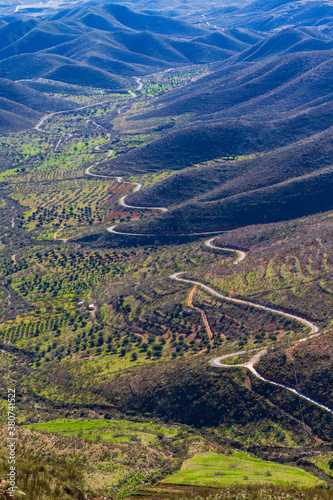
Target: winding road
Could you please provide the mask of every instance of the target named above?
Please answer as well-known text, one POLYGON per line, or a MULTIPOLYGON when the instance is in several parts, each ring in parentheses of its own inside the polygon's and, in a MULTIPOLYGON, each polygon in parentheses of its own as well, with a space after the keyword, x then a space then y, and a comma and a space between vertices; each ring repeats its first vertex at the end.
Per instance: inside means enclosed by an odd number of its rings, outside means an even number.
POLYGON ((143 84, 140 77, 134 77, 134 78, 136 81, 138 85, 136 89, 134 90, 136 91, 140 91, 142 89, 143 85, 143 84))
MULTIPOLYGON (((282 316, 296 321, 311 329, 311 334, 297 342, 303 342, 320 335, 318 327, 314 324, 306 319, 299 316, 251 302, 246 300, 229 297, 218 292, 209 286, 195 280, 188 279, 181 277, 186 271, 173 273, 170 278, 176 281, 198 286, 214 296, 228 302, 248 306, 282 316)), ((275 382, 264 377, 256 371, 254 366, 267 352, 266 348, 258 352, 248 361, 240 364, 231 365, 220 363, 225 359, 249 352, 257 351, 255 348, 247 351, 241 351, 214 358, 209 362, 213 367, 228 369, 241 367, 250 370, 258 379, 275 386, 285 389, 332 414, 333 410, 317 401, 307 396, 298 390, 281 383, 275 382)), ((204 242, 208 248, 236 253, 237 257, 233 264, 237 265, 245 259, 246 255, 244 251, 217 246, 214 242, 215 236, 204 242)), ((119 200, 120 205, 126 208, 135 209, 169 211, 164 207, 134 206, 126 203, 127 194, 119 200)), ((161 236, 164 234, 158 233, 127 233, 116 230, 117 225, 106 228, 109 232, 120 235, 137 236, 161 236)), ((56 112, 46 116, 36 125, 35 129, 40 131, 40 128, 47 119, 57 114, 76 111, 101 104, 107 104, 107 102, 102 103, 97 103, 72 110, 56 112)), ((124 181, 122 176, 114 176, 119 183, 133 184, 135 187, 133 192, 137 192, 142 188, 142 184, 129 181, 124 181)), ((88 167, 85 170, 86 175, 103 178, 112 178, 112 177, 94 173, 90 170, 102 162, 98 162, 88 167)), ((211 231, 213 232, 195 233, 188 233, 176 234, 179 236, 219 234, 227 231, 211 231)), ((136 78, 138 85, 137 91, 142 88, 142 84, 139 78, 136 78)))
POLYGON ((137 77, 134 77, 138 85, 134 90, 134 92, 131 90, 128 91, 131 96, 133 97, 137 97, 138 96, 134 93, 137 91, 140 91, 142 89, 143 85, 142 81, 141 83, 141 78, 137 77))
MULTIPOLYGON (((310 329, 312 335, 305 337, 297 342, 303 342, 320 335, 318 327, 314 324, 306 319, 289 313, 241 299, 228 297, 218 292, 212 288, 198 281, 183 278, 180 276, 186 273, 186 271, 172 274, 170 278, 177 281, 191 284, 202 288, 209 293, 225 301, 248 306, 266 311, 272 313, 297 321, 310 329)), ((211 365, 217 368, 236 368, 241 367, 246 368, 254 374, 258 379, 275 386, 285 389, 330 413, 333 414, 333 410, 312 398, 307 396, 299 390, 281 383, 275 382, 264 377, 256 371, 254 366, 268 351, 265 349, 258 352, 247 362, 239 364, 231 365, 220 363, 224 359, 249 352, 257 351, 252 349, 249 351, 241 351, 218 357, 210 361, 211 365)), ((236 253, 237 257, 233 264, 237 265, 245 259, 246 255, 244 251, 227 248, 218 246, 213 243, 215 237, 205 241, 205 245, 209 248, 216 250, 222 250, 236 253)), ((127 233, 115 231, 116 225, 111 227, 107 228, 108 231, 117 234, 124 234, 133 235, 133 233, 127 233)), ((125 203, 126 195, 119 201, 124 207, 135 208, 125 203)), ((153 234, 147 234, 137 233, 138 236, 150 236, 153 234)), ((142 209, 151 209, 151 207, 136 207, 142 209)), ((166 208, 154 207, 157 209, 166 211, 166 208)), ((140 189, 141 185, 137 186, 136 191, 140 189)), ((122 178, 118 178, 118 182, 122 182, 122 178)), ((200 233, 206 235, 208 233, 200 233)))
MULTIPOLYGON (((117 182, 125 184, 131 184, 135 186, 133 193, 139 191, 143 186, 139 183, 128 181, 123 180, 123 177, 119 176, 107 176, 99 174, 96 174, 91 171, 94 167, 100 164, 102 162, 98 162, 85 169, 85 174, 91 176, 110 179, 114 178, 117 182)), ((129 195, 125 195, 119 200, 119 204, 125 208, 147 210, 153 210, 168 211, 168 209, 163 207, 148 207, 136 206, 130 205, 126 203, 126 197, 129 195)), ((107 231, 118 234, 131 235, 136 235, 133 233, 122 233, 112 230, 117 226, 113 226, 106 229, 109 230, 107 231)), ((109 150, 108 158, 110 156, 110 152, 114 150, 109 150)))
MULTIPOLYGON (((220 362, 225 359, 250 352, 256 351, 256 349, 252 349, 247 351, 240 351, 215 358, 209 362, 212 366, 220 368, 236 368, 241 367, 246 368, 252 372, 258 379, 275 386, 283 388, 332 414, 333 414, 333 410, 314 399, 307 396, 300 391, 287 385, 270 380, 258 373, 254 366, 267 352, 267 348, 262 350, 256 354, 248 361, 243 363, 231 365, 220 362)), ((312 335, 306 337, 298 341, 297 343, 303 342, 320 335, 318 327, 312 323, 305 319, 288 313, 263 306, 246 301, 238 301, 240 300, 222 296, 206 285, 201 284, 202 287, 211 293, 231 302, 235 302, 235 301, 272 312, 290 318, 294 319, 311 328, 312 335)), ((221 248, 211 244, 214 238, 205 242, 205 244, 211 248, 221 248)), ((237 254, 242 254, 242 261, 245 257, 245 253, 235 250, 224 248, 222 249, 237 252, 237 254)), ((234 264, 238 264, 240 258, 240 255, 234 263, 234 264)), ((177 279, 180 273, 171 276, 177 279)), ((194 281, 186 280, 188 282, 194 283, 194 281)))
MULTIPOLYGON (((306 319, 299 316, 251 302, 246 300, 229 297, 222 294, 210 287, 198 281, 183 278, 180 276, 186 273, 186 271, 172 274, 170 278, 177 281, 191 284, 202 288, 209 293, 225 301, 248 306, 259 309, 285 317, 296 321, 311 329, 311 334, 297 342, 303 342, 320 335, 318 327, 314 324, 306 319)), ((275 386, 285 389, 330 413, 333 414, 333 410, 298 390, 281 383, 275 382, 264 377, 256 371, 254 366, 267 352, 266 348, 256 353, 249 361, 240 364, 230 365, 221 363, 221 360, 249 352, 257 351, 254 348, 248 351, 240 351, 215 358, 209 362, 214 367, 227 369, 241 367, 246 368, 254 374, 258 379, 275 386)), ((204 242, 208 248, 236 253, 237 257, 233 264, 237 265, 245 259, 246 255, 244 251, 218 246, 214 244, 215 236, 204 242)), ((151 207, 134 207, 125 203, 126 195, 120 199, 120 204, 125 207, 132 208, 137 208, 149 210, 151 207)), ((115 225, 106 229, 110 232, 123 235, 125 234, 134 235, 133 233, 126 233, 114 230, 118 226, 115 225)), ((149 234, 137 233, 136 236, 157 236, 161 234, 149 234)), ((137 183, 134 192, 139 190, 142 186, 137 183)), ((160 210, 167 211, 167 208, 153 207, 160 210)), ((118 182, 124 182, 121 177, 117 177, 118 182)), ((208 235, 206 233, 195 233, 200 234, 208 235)), ((94 175, 99 176, 96 174, 89 174, 94 175)))
MULTIPOLYGON (((159 210, 163 212, 169 211, 167 210, 169 209, 162 207, 149 207, 135 206, 127 204, 125 200, 126 200, 127 195, 125 195, 119 200, 119 204, 124 207, 134 209, 146 210, 150 209, 159 210)), ((116 177, 117 181, 121 183, 132 184, 135 186, 133 193, 137 192, 138 191, 142 188, 142 184, 134 182, 128 181, 124 181, 123 178, 118 176, 119 177, 116 177)))
MULTIPOLYGON (((309 321, 305 319, 295 315, 288 313, 272 308, 241 299, 234 298, 223 295, 212 288, 198 281, 191 280, 179 277, 187 272, 185 271, 172 274, 170 278, 182 282, 188 283, 199 286, 213 295, 225 301, 243 305, 250 306, 254 308, 259 309, 276 314, 295 320, 310 328, 311 329, 311 333, 315 334, 319 331, 318 327, 309 321)), ((227 249, 230 251, 236 251, 231 249, 227 249)))
MULTIPOLYGON (((248 361, 243 363, 231 365, 223 363, 221 363, 222 360, 249 352, 256 351, 253 349, 246 351, 241 351, 218 357, 210 361, 210 364, 215 367, 224 368, 230 368, 243 367, 248 369, 259 379, 275 386, 280 387, 289 391, 315 405, 333 414, 333 409, 330 408, 317 401, 314 399, 307 396, 303 393, 298 390, 281 383, 278 383, 266 378, 257 372, 254 366, 261 358, 261 357, 267 353, 266 349, 260 351, 248 361)), ((302 340, 308 340, 309 336, 308 338, 302 340)))
MULTIPOLYGON (((255 354, 248 362, 232 365, 221 363, 222 360, 249 352, 257 351, 255 348, 247 351, 240 351, 215 358, 209 362, 212 366, 220 368, 234 368, 243 367, 248 369, 259 379, 270 384, 287 390, 332 414, 333 410, 298 390, 281 383, 275 382, 265 377, 258 373, 254 366, 267 352, 266 348, 255 354)), ((179 277, 185 272, 180 272, 171 275, 171 279, 193 284, 199 286, 213 295, 218 297, 226 301, 249 306, 271 312, 288 318, 293 319, 310 328, 312 335, 306 337, 298 341, 298 343, 303 342, 320 335, 318 327, 306 319, 285 312, 248 301, 233 298, 222 295, 210 287, 200 282, 179 277)), ((219 247, 213 244, 214 237, 209 240, 205 241, 205 245, 211 248, 235 252, 237 253, 238 257, 234 264, 237 264, 246 257, 246 253, 236 250, 219 247)))
MULTIPOLYGON (((167 208, 161 207, 151 207, 135 206, 127 204, 125 200, 126 200, 127 195, 124 195, 119 201, 120 205, 127 208, 135 209, 146 210, 150 209, 159 210, 163 212, 167 212, 168 210, 167 208)), ((142 185, 139 183, 127 181, 124 181, 122 177, 116 177, 117 181, 123 183, 131 184, 135 185, 133 192, 134 193, 138 191, 142 188, 142 185)))
POLYGON ((234 264, 237 264, 245 259, 246 255, 247 254, 243 251, 230 249, 231 248, 225 248, 217 246, 213 244, 213 240, 216 239, 213 237, 205 242, 205 245, 210 248, 214 249, 221 250, 229 252, 236 252, 238 256, 236 260, 235 259, 234 264))
MULTIPOLYGON (((110 101, 104 101, 75 108, 66 110, 63 110, 51 113, 43 117, 34 128, 39 131, 41 126, 51 117, 60 114, 71 113, 86 109, 92 107, 109 104, 115 102, 112 100, 110 101)), ((134 77, 138 85, 135 89, 136 92, 142 89, 143 85, 140 77, 134 77)), ((103 127, 92 120, 87 120, 87 123, 92 122, 96 126, 103 129, 103 127)), ((129 90, 128 93, 134 97, 136 97, 136 95, 133 91, 129 90)), ((53 133, 43 130, 43 133, 53 133)), ((22 79, 17 81, 23 81, 22 79)))
MULTIPOLYGON (((80 107, 66 110, 63 110, 51 113, 43 117, 34 128, 36 130, 41 131, 40 128, 47 120, 53 116, 60 114, 66 114, 75 112, 92 107, 108 104, 112 103, 114 101, 103 101, 105 102, 100 102, 80 107)), ((52 134, 52 132, 50 132, 43 130, 42 133, 52 134)), ((97 124, 95 124, 99 127, 102 127, 97 124)))

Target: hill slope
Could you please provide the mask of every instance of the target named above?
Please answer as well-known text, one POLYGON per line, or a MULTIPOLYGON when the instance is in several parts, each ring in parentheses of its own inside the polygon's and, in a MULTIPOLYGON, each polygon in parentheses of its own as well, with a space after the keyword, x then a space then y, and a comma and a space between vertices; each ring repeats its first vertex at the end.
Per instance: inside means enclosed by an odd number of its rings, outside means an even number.
POLYGON ((233 60, 225 63, 222 71, 218 69, 210 75, 192 85, 191 92, 187 89, 179 92, 173 96, 161 97, 155 104, 156 110, 146 114, 143 118, 170 116, 186 113, 194 113, 198 116, 220 113, 224 117, 251 115, 269 115, 281 113, 303 107, 312 106, 314 102, 321 100, 325 102, 331 99, 332 88, 331 83, 331 76, 333 60, 333 50, 302 52, 293 54, 279 55, 270 60, 265 59, 246 64, 238 64, 239 60, 233 60))
POLYGON ((183 232, 222 229, 244 225, 288 219, 331 209, 333 204, 330 194, 333 180, 333 150, 331 145, 332 127, 328 130, 314 136, 275 150, 257 158, 236 162, 227 162, 211 167, 191 168, 170 176, 146 189, 132 195, 127 198, 129 204, 144 206, 168 206, 171 211, 139 224, 121 226, 120 230, 151 232, 183 232))
POLYGON ((5 79, 0 79, 0 131, 5 132, 19 130, 23 128, 29 128, 35 125, 39 117, 46 111, 56 111, 73 108, 74 104, 64 100, 52 98, 47 96, 41 92, 32 89, 24 85, 5 79))

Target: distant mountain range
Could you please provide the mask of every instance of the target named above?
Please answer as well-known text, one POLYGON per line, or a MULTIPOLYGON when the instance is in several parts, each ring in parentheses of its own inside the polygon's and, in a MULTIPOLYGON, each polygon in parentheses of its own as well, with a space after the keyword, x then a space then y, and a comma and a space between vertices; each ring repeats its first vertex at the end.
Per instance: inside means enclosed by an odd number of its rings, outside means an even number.
POLYGON ((127 78, 134 75, 141 75, 168 68, 175 65, 197 64, 224 60, 248 48, 251 44, 223 34, 212 34, 208 28, 197 27, 179 20, 157 15, 136 12, 124 6, 115 4, 107 4, 102 6, 88 6, 63 10, 52 16, 46 16, 36 19, 27 19, 10 20, 0 28, 0 77, 16 80, 41 77, 77 84, 117 89, 129 84, 127 78))
MULTIPOLYGON (((115 90, 129 88, 135 84, 133 77, 188 64, 198 64, 226 60, 251 47, 252 44, 262 39, 261 35, 253 34, 242 36, 214 33, 207 27, 198 27, 190 23, 157 14, 137 12, 126 6, 116 4, 94 5, 88 3, 81 6, 70 6, 57 12, 50 10, 38 16, 30 17, 26 14, 17 14, 0 18, 0 78, 26 84, 25 80, 41 78, 72 84, 115 90)), ((32 105, 31 109, 21 109, 17 93, 13 91, 7 102, 0 102, 0 130, 14 130, 28 127, 39 116, 38 112, 49 111, 56 109, 66 109, 71 106, 67 103, 52 101, 34 93, 31 97, 32 105), (36 101, 40 101, 36 109, 36 101)), ((30 95, 27 89, 22 91, 22 95, 30 95)), ((29 98, 24 104, 29 108, 29 98)))
POLYGON ((153 8, 144 2, 137 3, 145 12, 134 11, 131 5, 108 4, 73 6, 30 18, 21 15, 2 18, 0 25, 0 124, 2 131, 29 127, 42 112, 68 108, 72 104, 47 97, 41 91, 24 80, 41 77, 60 82, 112 89, 130 88, 134 81, 132 77, 192 64, 210 64, 211 71, 207 76, 155 99, 144 113, 130 116, 129 120, 160 119, 162 138, 131 151, 103 165, 104 172, 121 174, 174 169, 179 172, 133 195, 128 200, 135 205, 169 205, 169 212, 136 225, 126 225, 130 229, 151 230, 157 227, 176 231, 231 227, 252 223, 273 221, 328 209, 333 205, 329 191, 332 181, 331 136, 333 124, 333 6, 323 1, 307 1, 259 0, 251 3, 218 8, 208 5, 204 13, 177 4, 172 13, 162 1, 155 3, 153 8), (199 169, 193 165, 222 157, 255 154, 255 158, 231 162, 219 161, 199 169), (172 127, 181 116, 181 126, 172 127))
POLYGON ((236 3, 232 6, 215 6, 207 9, 203 17, 203 22, 216 25, 219 27, 226 29, 237 27, 244 27, 265 32, 279 31, 288 27, 295 27, 314 26, 319 30, 327 34, 331 34, 333 29, 333 6, 329 1, 315 0, 259 0, 251 2, 236 3))

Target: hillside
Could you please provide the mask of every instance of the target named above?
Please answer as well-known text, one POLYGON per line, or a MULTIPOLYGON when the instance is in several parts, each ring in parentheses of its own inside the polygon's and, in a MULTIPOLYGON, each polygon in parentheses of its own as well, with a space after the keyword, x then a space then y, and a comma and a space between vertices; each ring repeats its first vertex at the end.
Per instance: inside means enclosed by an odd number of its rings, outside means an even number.
POLYGON ((125 5, 109 4, 92 6, 87 4, 80 9, 74 7, 54 13, 27 20, 25 16, 14 21, 9 18, 0 29, 2 40, 0 47, 0 77, 18 80, 22 79, 44 77, 69 83, 116 89, 130 86, 131 82, 128 77, 150 73, 170 68, 176 65, 201 64, 227 59, 249 47, 256 39, 249 37, 242 41, 230 35, 213 35, 208 29, 155 13, 141 13, 125 5))
POLYGON ((333 490, 333 398, 332 393, 333 217, 333 6, 325 0, 228 0, 200 2, 129 0, 116 4, 104 1, 21 3, 11 0, 0 6, 0 413, 0 497, 10 500, 8 454, 16 450, 15 497, 30 500, 170 500, 330 500, 333 490), (16 437, 8 452, 8 437, 16 437))
POLYGON ((46 96, 44 93, 31 89, 19 83, 16 83, 6 79, 0 79, 0 128, 2 132, 6 132, 10 131, 19 130, 23 128, 29 128, 33 126, 37 123, 39 117, 46 111, 58 111, 64 109, 70 109, 74 107, 74 104, 67 101, 46 96))
POLYGON ((317 398, 328 406, 332 406, 332 333, 331 328, 325 331, 325 325, 330 326, 332 293, 332 277, 329 269, 332 264, 332 223, 331 212, 282 223, 247 227, 216 237, 216 244, 246 249, 248 258, 242 265, 242 271, 231 269, 225 279, 231 280, 229 275, 255 273, 260 281, 256 286, 255 299, 262 302, 270 302, 274 296, 285 305, 289 302, 297 310, 307 310, 311 318, 319 325, 325 334, 294 345, 292 338, 287 342, 271 347, 268 354, 257 365, 259 372, 269 379, 278 381, 300 390, 311 397, 317 398), (298 283, 302 282, 303 295, 297 293, 298 283), (268 272, 262 273, 261 269, 263 265, 268 272), (324 260, 328 264, 325 270, 324 260), (319 279, 313 279, 316 275, 319 279))
POLYGON ((262 115, 276 115, 302 108, 312 107, 319 99, 326 102, 331 99, 331 93, 330 78, 333 52, 329 50, 315 52, 308 51, 292 54, 281 55, 277 54, 272 60, 262 60, 244 65, 237 61, 226 63, 221 75, 219 70, 194 84, 190 93, 179 90, 180 95, 162 97, 155 104, 156 111, 145 114, 144 118, 156 116, 172 116, 185 113, 193 113, 197 116, 216 114, 223 111, 223 117, 262 115))
POLYGON ((233 8, 228 9, 221 7, 212 8, 205 13, 204 21, 209 22, 223 28, 234 27, 242 27, 265 31, 281 30, 286 26, 303 26, 307 27, 316 24, 323 27, 324 32, 331 33, 332 27, 333 10, 331 5, 323 1, 314 2, 311 0, 304 1, 300 0, 294 0, 291 2, 276 0, 254 0, 253 2, 237 5, 233 8))
POLYGON ((323 403, 331 407, 333 402, 332 383, 332 367, 333 363, 332 354, 332 335, 331 333, 318 340, 298 345, 289 352, 287 358, 284 349, 279 348, 273 349, 269 356, 261 361, 258 366, 258 371, 270 379, 273 379, 285 384, 295 387, 296 383, 295 380, 294 365, 298 376, 298 386, 300 390, 311 397, 318 396, 323 403))
POLYGON ((173 174, 147 188, 129 196, 128 203, 137 206, 162 206, 169 207, 169 211, 146 221, 121 227, 120 231, 127 231, 130 226, 133 232, 180 232, 223 229, 243 225, 289 219, 331 209, 332 205, 330 193, 332 178, 332 156, 331 139, 332 129, 323 132, 251 159, 230 162, 217 161, 213 166, 205 165, 186 169, 177 174, 173 174))
MULTIPOLYGON (((146 134, 162 131, 158 137, 121 154, 99 165, 96 171, 103 175, 127 175, 169 171, 180 171, 164 178, 153 185, 128 197, 128 204, 136 206, 160 206, 169 208, 169 212, 148 220, 124 225, 121 230, 132 232, 180 232, 224 229, 249 224, 282 220, 331 209, 329 192, 332 160, 329 143, 332 133, 332 96, 331 79, 333 55, 330 36, 311 27, 285 28, 277 33, 267 33, 265 38, 254 43, 251 48, 238 47, 242 53, 211 66, 207 74, 183 87, 162 94, 142 108, 124 115, 121 123, 134 131, 144 128, 146 134), (313 46, 314 40, 318 41, 316 51, 313 46), (228 164, 227 158, 235 160, 228 164)), ((209 36, 230 50, 238 32, 226 32, 209 36)))
POLYGON ((29 107, 34 110, 41 112, 46 110, 55 111, 60 111, 58 110, 74 107, 72 103, 69 103, 64 100, 60 99, 51 98, 40 92, 28 88, 20 83, 16 83, 6 79, 0 79, 0 97, 1 99, 29 107))
POLYGON ((278 141, 275 134, 275 128, 270 124, 256 123, 244 120, 231 120, 214 123, 193 125, 170 133, 142 147, 131 151, 117 158, 102 166, 103 172, 113 173, 118 172, 122 173, 135 171, 157 171, 165 169, 179 170, 197 163, 225 156, 256 152, 268 148, 278 141))
MULTIPOLYGON (((333 103, 329 102, 291 114, 289 118, 269 120, 263 118, 255 120, 249 118, 238 119, 202 121, 197 120, 192 124, 169 133, 141 148, 137 148, 103 165, 102 170, 107 173, 140 171, 156 171, 165 169, 178 170, 217 158, 251 154, 271 150, 288 144, 293 143, 329 128, 333 125, 332 114, 333 103)), ((141 192, 135 196, 140 197, 141 192)))

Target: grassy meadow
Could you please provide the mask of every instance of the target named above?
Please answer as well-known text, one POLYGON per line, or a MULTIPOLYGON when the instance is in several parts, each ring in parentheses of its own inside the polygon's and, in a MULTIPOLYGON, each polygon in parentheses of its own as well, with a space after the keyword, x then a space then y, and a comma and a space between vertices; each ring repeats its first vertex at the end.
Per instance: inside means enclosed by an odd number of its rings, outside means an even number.
POLYGON ((318 478, 298 468, 272 463, 252 457, 244 453, 236 452, 229 456, 220 455, 215 453, 208 452, 199 454, 184 462, 180 471, 169 477, 163 483, 190 485, 214 487, 225 487, 236 484, 259 483, 313 487, 318 483, 318 478))

